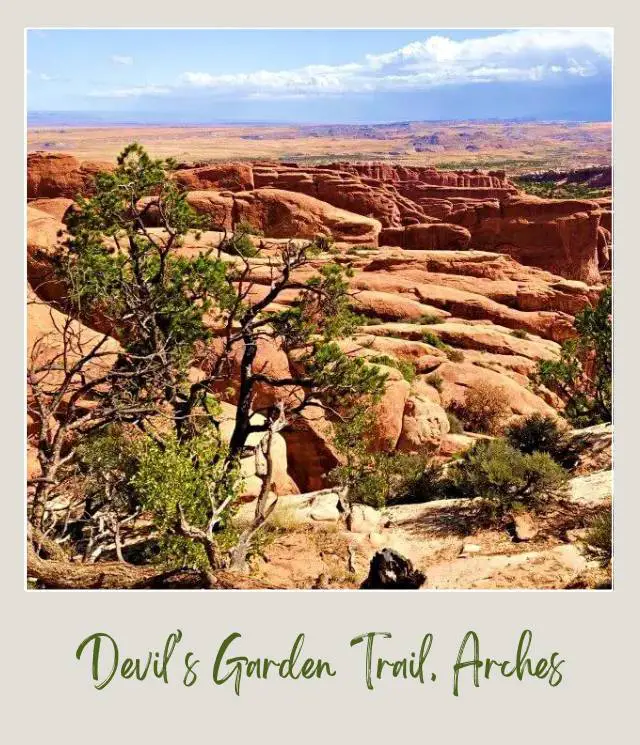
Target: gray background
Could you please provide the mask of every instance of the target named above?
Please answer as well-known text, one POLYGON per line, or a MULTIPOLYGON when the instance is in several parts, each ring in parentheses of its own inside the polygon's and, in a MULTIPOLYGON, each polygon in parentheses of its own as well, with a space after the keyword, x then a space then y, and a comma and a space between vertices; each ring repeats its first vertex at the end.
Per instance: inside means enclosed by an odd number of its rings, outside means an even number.
POLYGON ((0 725, 9 742, 91 743, 176 742, 199 738, 239 742, 398 742, 447 738, 450 743, 619 742, 632 723, 636 650, 637 474, 637 309, 638 243, 635 229, 637 181, 637 19, 619 3, 538 1, 522 8, 512 3, 458 1, 454 4, 394 3, 375 9, 369 3, 326 0, 311 7, 297 2, 227 4, 191 0, 163 12, 158 2, 31 2, 14 8, 2 27, 3 88, 2 149, 3 265, 2 302, 3 362, 0 366, 4 406, 2 423, 3 589, 1 684, 6 711, 0 725), (468 591, 404 593, 312 592, 24 592, 24 211, 23 30, 25 26, 247 26, 404 27, 615 26, 616 386, 615 513, 616 583, 614 592, 468 591), (199 681, 193 688, 183 688, 178 674, 168 686, 160 681, 114 681, 105 691, 93 690, 87 658, 77 663, 74 649, 90 632, 107 631, 118 640, 123 655, 138 655, 161 647, 167 634, 179 627, 185 634, 176 654, 192 649, 201 660, 199 681), (238 653, 284 657, 298 632, 305 632, 307 654, 329 658, 338 670, 337 678, 322 681, 246 680, 239 699, 230 686, 216 687, 209 682, 210 659, 222 639, 233 630, 244 634, 238 653), (557 650, 565 660, 563 684, 554 689, 541 680, 490 679, 474 690, 467 672, 459 698, 451 696, 452 667, 462 637, 471 628, 481 635, 481 655, 512 659, 519 634, 524 627, 534 631, 533 656, 547 656, 557 650), (415 650, 425 632, 435 633, 429 668, 438 674, 437 683, 396 680, 380 683, 372 693, 364 685, 364 649, 348 647, 352 636, 371 630, 393 632, 393 639, 382 643, 388 658, 415 650))

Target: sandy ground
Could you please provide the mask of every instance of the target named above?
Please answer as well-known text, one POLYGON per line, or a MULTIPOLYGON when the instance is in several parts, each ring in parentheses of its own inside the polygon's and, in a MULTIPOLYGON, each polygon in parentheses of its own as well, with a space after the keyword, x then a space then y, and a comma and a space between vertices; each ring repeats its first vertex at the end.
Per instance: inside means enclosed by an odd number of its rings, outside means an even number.
POLYGON ((584 576, 591 576, 590 587, 606 578, 596 563, 583 552, 580 541, 588 522, 599 509, 607 508, 609 504, 589 505, 562 502, 538 520, 539 534, 527 542, 515 542, 506 530, 494 527, 487 529, 471 529, 472 515, 467 508, 433 509, 427 504, 398 506, 387 509, 389 525, 378 533, 368 535, 350 533, 341 525, 300 526, 296 529, 274 530, 266 537, 262 556, 254 561, 253 572, 261 579, 294 588, 343 589, 358 587, 367 575, 370 558, 381 548, 393 548, 408 558, 427 575, 426 589, 562 589, 572 586, 582 586, 584 576))

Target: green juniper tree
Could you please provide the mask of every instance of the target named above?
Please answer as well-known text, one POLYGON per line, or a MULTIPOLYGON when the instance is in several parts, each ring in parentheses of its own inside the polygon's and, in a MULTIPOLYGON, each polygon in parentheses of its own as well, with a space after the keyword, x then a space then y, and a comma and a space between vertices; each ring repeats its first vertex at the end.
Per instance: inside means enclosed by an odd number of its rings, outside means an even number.
MULTIPOLYGON (((38 454, 41 474, 32 480, 33 496, 30 514, 32 529, 67 539, 68 512, 62 526, 52 506, 65 492, 65 481, 92 460, 78 445, 93 442, 98 454, 104 447, 104 432, 116 428, 137 443, 135 473, 110 485, 111 493, 134 490, 138 507, 150 510, 160 535, 175 547, 176 541, 205 564, 210 583, 219 568, 243 565, 254 534, 264 524, 276 503, 270 501, 272 438, 310 407, 318 407, 332 420, 344 422, 367 400, 375 399, 384 390, 385 376, 378 368, 344 354, 335 341, 355 329, 358 318, 351 313, 346 271, 325 257, 315 242, 288 242, 256 268, 245 245, 249 235, 243 232, 243 250, 232 250, 229 240, 207 246, 206 222, 194 213, 171 176, 172 162, 152 159, 137 143, 124 149, 114 171, 97 175, 94 195, 78 199, 78 207, 68 222, 69 240, 56 258, 53 274, 68 290, 58 303, 70 319, 58 342, 62 352, 42 363, 33 359, 28 369, 32 417, 39 423, 38 454), (266 465, 262 490, 257 499, 254 520, 241 535, 232 535, 230 518, 237 503, 240 458, 246 456, 248 437, 261 432, 260 446, 266 465), (254 365, 261 339, 286 351, 291 362, 291 377, 273 377, 254 365), (230 371, 236 378, 235 418, 228 443, 220 437, 220 413, 214 392, 229 382, 230 371), (215 349, 208 370, 196 380, 189 374, 203 348, 215 349), (78 340, 76 319, 100 331, 88 346, 78 340), (297 298, 284 310, 272 311, 283 291, 297 290, 297 298), (256 386, 272 390, 271 403, 256 408, 256 386), (203 246, 195 258, 180 250, 187 238, 203 246), (300 280, 300 271, 314 258, 319 269, 311 279, 300 280), (104 354, 102 374, 90 375, 94 362, 104 354), (277 396, 283 387, 296 392, 296 396, 277 396), (78 354, 68 354, 74 343, 78 354)), ((120 498, 117 519, 129 517, 120 498)))
POLYGON ((602 293, 595 307, 587 307, 575 317, 576 337, 562 343, 560 359, 540 361, 536 380, 561 396, 566 405, 565 416, 578 428, 612 420, 612 301, 611 288, 607 287, 602 293))

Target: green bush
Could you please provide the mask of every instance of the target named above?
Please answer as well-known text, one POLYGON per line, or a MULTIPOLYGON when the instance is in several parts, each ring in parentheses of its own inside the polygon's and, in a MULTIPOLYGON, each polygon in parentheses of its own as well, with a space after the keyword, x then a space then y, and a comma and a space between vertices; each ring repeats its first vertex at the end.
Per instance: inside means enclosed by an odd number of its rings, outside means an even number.
POLYGON ((565 403, 564 415, 577 427, 584 427, 604 422, 610 422, 612 417, 612 306, 611 287, 606 287, 594 308, 588 307, 576 316, 574 323, 578 336, 563 342, 559 359, 539 361, 535 382, 547 387, 559 395, 565 403))
POLYGON ((436 372, 431 373, 424 378, 425 382, 435 388, 438 392, 442 392, 443 386, 443 378, 436 372))
POLYGON ((190 525, 202 530, 206 528, 212 514, 212 509, 226 502, 230 505, 221 512, 216 529, 216 544, 220 551, 230 550, 237 538, 237 531, 231 519, 237 506, 242 480, 238 465, 230 469, 225 466, 226 445, 219 439, 218 433, 209 430, 180 444, 174 436, 167 439, 162 448, 148 437, 142 440, 138 449, 138 465, 131 482, 145 510, 149 511, 160 534, 163 560, 170 565, 206 569, 208 564, 203 546, 182 535, 176 535, 176 526, 182 513, 190 525))
POLYGON ((584 546, 586 553, 599 561, 603 567, 607 567, 611 564, 612 558, 612 513, 610 509, 594 518, 590 524, 584 540, 584 546))
POLYGON ((416 370, 415 366, 412 362, 405 360, 399 360, 386 355, 378 355, 367 358, 367 361, 374 364, 379 364, 394 368, 398 370, 406 381, 410 383, 414 381, 416 377, 416 370))
POLYGON ((235 226, 233 234, 225 239, 219 248, 226 253, 245 257, 249 258, 257 256, 259 252, 251 240, 249 235, 260 236, 264 234, 252 225, 252 224, 245 220, 240 220, 235 226))
POLYGON ((528 454, 535 452, 542 452, 547 453, 557 462, 568 469, 576 465, 577 455, 564 428, 559 423, 556 418, 536 412, 513 423, 507 428, 505 435, 509 443, 521 452, 528 454))
POLYGON ((472 498, 481 496, 490 503, 495 515, 499 516, 515 508, 537 509, 550 499, 562 496, 567 488, 567 472, 546 453, 524 454, 512 447, 505 439, 500 439, 480 441, 458 459, 452 463, 447 473, 448 491, 451 496, 472 498))
POLYGON ((427 325, 440 324, 444 322, 443 318, 439 316, 434 314, 426 313, 419 318, 415 321, 411 321, 420 324, 427 325))
POLYGON ((573 183, 559 183, 552 180, 535 182, 522 179, 515 178, 514 181, 518 188, 526 193, 545 198, 568 199, 593 199, 604 196, 610 195, 610 188, 594 188, 583 184, 573 183))
POLYGON ((353 503, 361 503, 378 508, 382 508, 389 504, 423 502, 439 498, 442 494, 442 468, 424 455, 414 454, 375 452, 367 455, 354 464, 336 468, 330 474, 330 481, 343 486, 349 486, 349 500, 353 503))
POLYGON ((443 342, 438 335, 431 331, 427 331, 422 334, 421 339, 423 343, 428 344, 441 350, 445 351, 449 349, 448 345, 443 342))
MULTIPOLYGON (((313 244, 316 250, 320 252, 329 252, 333 249, 334 245, 334 241, 333 236, 321 234, 317 234, 313 240, 313 244)), ((350 247, 349 252, 353 251, 356 247, 355 246, 351 248, 350 247)))
POLYGON ((528 339, 528 334, 522 329, 516 329, 511 332, 512 336, 516 338, 525 340, 528 339))

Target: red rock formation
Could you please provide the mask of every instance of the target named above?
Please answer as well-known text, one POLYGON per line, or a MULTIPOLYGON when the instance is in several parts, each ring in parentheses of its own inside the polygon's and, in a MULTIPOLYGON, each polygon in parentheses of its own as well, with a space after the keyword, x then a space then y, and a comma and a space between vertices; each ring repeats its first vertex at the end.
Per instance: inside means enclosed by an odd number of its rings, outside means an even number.
POLYGON ((63 197, 49 198, 36 199, 29 202, 29 209, 36 209, 53 217, 58 221, 65 222, 70 211, 74 203, 72 199, 63 197))
POLYGON ((28 206, 27 211, 27 274, 29 283, 38 296, 46 300, 56 300, 65 295, 64 287, 55 278, 53 273, 52 258, 62 244, 64 237, 64 225, 49 214, 28 206))
POLYGON ((88 195, 92 190, 94 177, 99 172, 113 169, 113 164, 97 162, 80 162, 75 157, 60 153, 34 152, 27 155, 27 199, 64 197, 73 199, 79 194, 88 195))
POLYGON ((211 229, 233 231, 233 223, 234 201, 232 194, 209 190, 204 191, 190 191, 187 195, 186 201, 198 214, 205 215, 210 220, 211 229))
POLYGON ((377 220, 340 209, 307 195, 276 189, 261 188, 252 191, 242 192, 234 194, 234 206, 236 221, 245 221, 264 232, 265 236, 288 238, 293 237, 312 238, 320 234, 331 235, 337 240, 353 244, 376 245, 381 226, 377 220))
POLYGON ((405 228, 392 228, 381 231, 380 244, 398 246, 411 250, 449 250, 464 249, 469 245, 471 238, 470 232, 462 226, 440 222, 435 223, 410 225, 405 228))
MULTIPOLYGON (((239 219, 247 219, 263 229, 269 237, 310 237, 317 233, 331 234, 350 243, 375 243, 377 228, 342 224, 334 231, 336 210, 331 218, 329 206, 352 213, 351 223, 372 218, 383 226, 381 243, 414 249, 471 247, 508 254, 523 264, 540 267, 566 278, 595 284, 600 281, 599 270, 610 268, 611 200, 548 200, 519 194, 504 172, 441 172, 429 167, 409 167, 383 163, 333 163, 320 167, 292 164, 259 162, 205 165, 176 171, 175 179, 193 193, 188 200, 200 212, 210 215, 215 226, 229 230, 239 219), (296 202, 295 193, 325 204, 296 202), (278 192, 279 196, 266 196, 267 191, 278 192)), ((91 176, 101 164, 80 163, 69 156, 51 153, 30 153, 28 164, 29 197, 71 197, 90 188, 91 176)))
POLYGON ((174 178, 185 190, 208 190, 213 189, 235 191, 242 191, 254 188, 253 170, 250 164, 238 163, 225 163, 223 164, 213 164, 191 169, 182 169, 175 172, 174 178))

